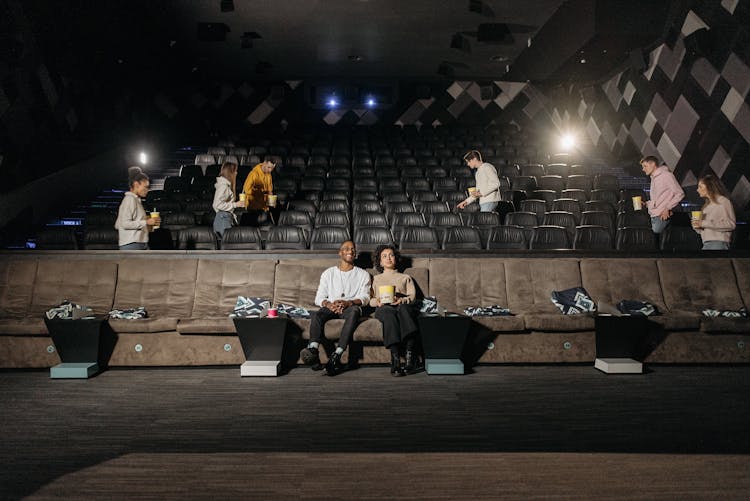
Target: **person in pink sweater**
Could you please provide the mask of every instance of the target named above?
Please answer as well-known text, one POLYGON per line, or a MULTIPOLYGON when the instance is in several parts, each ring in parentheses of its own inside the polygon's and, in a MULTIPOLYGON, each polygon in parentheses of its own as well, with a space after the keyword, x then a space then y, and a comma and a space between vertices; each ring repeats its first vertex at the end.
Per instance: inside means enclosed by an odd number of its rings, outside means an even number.
POLYGON ((651 178, 650 189, 650 200, 645 202, 651 219, 653 233, 660 234, 667 226, 673 213, 672 211, 686 195, 667 166, 659 166, 659 160, 654 156, 646 156, 640 162, 643 172, 651 178))
POLYGON ((699 196, 706 200, 702 208, 702 218, 692 220, 692 225, 702 238, 703 244, 702 250, 728 250, 732 233, 736 226, 736 219, 734 210, 731 202, 728 198, 726 189, 718 178, 712 173, 699 178, 697 190, 699 196))

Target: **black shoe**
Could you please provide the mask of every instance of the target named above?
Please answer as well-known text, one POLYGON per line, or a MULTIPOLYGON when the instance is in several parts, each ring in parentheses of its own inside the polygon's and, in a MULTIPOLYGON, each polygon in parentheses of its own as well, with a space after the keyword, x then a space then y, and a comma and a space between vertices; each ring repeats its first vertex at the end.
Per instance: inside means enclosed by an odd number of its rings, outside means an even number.
POLYGON ((331 376, 331 377, 335 376, 343 371, 343 366, 341 362, 341 354, 334 352, 329 359, 325 366, 326 375, 331 376))
POLYGON ((308 347, 301 350, 300 356, 304 364, 311 366, 312 370, 318 371, 322 369, 322 367, 319 356, 319 352, 317 348, 308 347))
POLYGON ((407 374, 414 374, 420 371, 422 368, 420 363, 418 354, 412 350, 407 350, 406 355, 406 363, 404 369, 407 374))
POLYGON ((392 376, 397 377, 401 377, 406 375, 401 365, 400 356, 395 353, 391 353, 391 367, 390 372, 392 376))

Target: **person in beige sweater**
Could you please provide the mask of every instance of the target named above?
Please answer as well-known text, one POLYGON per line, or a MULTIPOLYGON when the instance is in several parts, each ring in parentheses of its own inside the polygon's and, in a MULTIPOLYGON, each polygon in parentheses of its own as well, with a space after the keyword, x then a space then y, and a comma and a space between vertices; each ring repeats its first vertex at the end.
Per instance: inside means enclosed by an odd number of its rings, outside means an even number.
POLYGON ((373 277, 370 306, 377 308, 373 316, 383 324, 383 339, 385 347, 391 352, 391 376, 403 376, 407 373, 416 373, 419 369, 419 358, 415 348, 418 329, 415 318, 415 312, 413 306, 416 295, 416 290, 414 282, 410 276, 397 271, 400 256, 397 250, 392 245, 380 245, 373 255, 373 265, 380 273, 373 277), (394 286, 395 292, 391 303, 382 304, 379 290, 381 286, 394 286), (400 358, 400 350, 405 348, 406 365, 402 368, 400 358))
POLYGON ((706 200, 702 208, 702 219, 692 220, 692 225, 702 238, 703 244, 702 250, 728 250, 731 239, 732 233, 736 226, 736 216, 731 202, 728 198, 726 190, 720 180, 712 173, 699 178, 697 191, 699 195, 706 200))
POLYGON ((158 226, 161 221, 159 217, 153 218, 147 215, 141 201, 148 194, 150 183, 149 177, 144 173, 140 167, 135 166, 128 169, 130 190, 125 194, 119 207, 117 219, 114 226, 118 231, 118 245, 120 250, 144 250, 148 249, 149 232, 154 226, 158 226))

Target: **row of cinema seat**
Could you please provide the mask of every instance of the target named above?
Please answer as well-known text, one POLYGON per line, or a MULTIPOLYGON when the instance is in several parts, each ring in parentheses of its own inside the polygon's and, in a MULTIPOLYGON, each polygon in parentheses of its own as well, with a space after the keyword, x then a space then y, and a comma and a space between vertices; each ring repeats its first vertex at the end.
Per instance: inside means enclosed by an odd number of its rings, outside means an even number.
MULTIPOLYGON (((457 257, 441 256, 422 257, 406 254, 407 273, 413 277, 420 295, 433 295, 446 310, 460 313, 466 308, 496 304, 511 309, 512 316, 474 317, 463 356, 464 363, 592 363, 595 357, 595 319, 588 315, 562 315, 549 299, 552 291, 583 286, 596 303, 613 305, 625 298, 646 301, 656 306, 661 314, 650 318, 642 360, 654 363, 748 363, 750 322, 747 318, 705 317, 703 309, 736 310, 750 306, 750 258, 704 257, 681 259, 669 257, 554 258, 520 256, 508 258, 481 255, 457 257)), ((230 317, 238 295, 262 297, 272 301, 314 309, 313 301, 321 272, 338 261, 333 255, 325 259, 278 259, 274 256, 238 260, 211 253, 176 256, 113 253, 94 256, 53 254, 41 257, 28 253, 5 253, 0 256, 0 277, 13 277, 0 283, 0 316, 0 367, 50 367, 60 362, 42 319, 45 311, 65 300, 92 307, 96 314, 143 305, 147 308, 148 318, 136 320, 111 319, 108 324, 116 336, 110 366, 240 365, 245 359, 230 317)), ((367 317, 358 324, 350 352, 366 363, 387 363, 388 351, 383 348, 381 322, 367 317)), ((298 350, 309 335, 309 319, 293 318, 290 323, 289 340, 298 350)), ((326 325, 326 339, 337 339, 343 320, 333 320, 326 325)))
MULTIPOLYGON (((691 228, 674 225, 663 232, 658 243, 649 227, 621 227, 613 234, 606 226, 588 225, 576 226, 571 233, 567 227, 556 225, 543 225, 526 228, 515 225, 481 226, 449 226, 395 225, 392 229, 385 226, 354 226, 353 239, 358 249, 371 251, 380 244, 397 245, 400 249, 427 250, 500 250, 523 249, 542 250, 565 249, 608 251, 613 249, 630 252, 653 252, 659 250, 673 252, 696 251, 700 249, 700 240, 691 228)), ((342 241, 352 238, 352 234, 345 225, 318 226, 307 230, 301 226, 279 225, 265 228, 264 233, 258 227, 240 226, 229 229, 219 244, 211 226, 191 226, 173 231, 165 229, 156 230, 151 236, 151 247, 157 249, 202 250, 333 250, 338 249, 342 241)), ((48 229, 38 233, 36 245, 39 250, 70 250, 79 248, 74 229, 61 227, 48 229)), ((117 230, 93 227, 85 231, 83 248, 89 250, 117 250, 117 230)), ((398 216, 420 215, 404 213, 398 216)))

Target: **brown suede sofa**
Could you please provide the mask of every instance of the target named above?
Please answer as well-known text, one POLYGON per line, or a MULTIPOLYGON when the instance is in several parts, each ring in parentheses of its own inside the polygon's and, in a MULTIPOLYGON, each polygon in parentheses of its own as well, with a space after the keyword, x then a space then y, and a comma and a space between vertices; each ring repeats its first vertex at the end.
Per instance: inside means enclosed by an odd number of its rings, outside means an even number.
MULTIPOLYGON (((590 316, 563 316, 550 301, 550 291, 583 285, 596 301, 614 304, 623 299, 643 299, 656 305, 663 314, 651 319, 648 351, 643 355, 648 363, 744 363, 750 361, 750 320, 703 317, 701 310, 708 307, 735 310, 750 305, 750 258, 671 258, 667 257, 609 258, 472 255, 453 257, 436 254, 426 257, 413 256, 408 271, 424 295, 436 296, 441 306, 456 312, 468 306, 507 305, 515 315, 502 317, 475 317, 463 358, 468 363, 533 363, 592 362, 595 357, 594 319, 590 316)), ((0 256, 0 368, 49 367, 60 362, 42 319, 44 311, 66 299, 87 305, 102 315, 111 309, 145 305, 150 318, 141 320, 110 320, 108 329, 114 341, 109 366, 236 365, 245 360, 229 314, 238 295, 266 297, 277 303, 286 303, 311 308, 321 271, 337 262, 335 258, 294 256, 247 255, 218 252, 192 252, 124 254, 102 252, 62 253, 7 253, 0 256)), ((379 321, 365 317, 356 330, 351 354, 363 363, 386 362, 389 354, 382 348, 382 331, 379 321)), ((298 348, 303 346, 309 330, 309 319, 294 319, 291 334, 298 348)), ((334 320, 326 324, 326 338, 336 340, 343 322, 334 320)))

